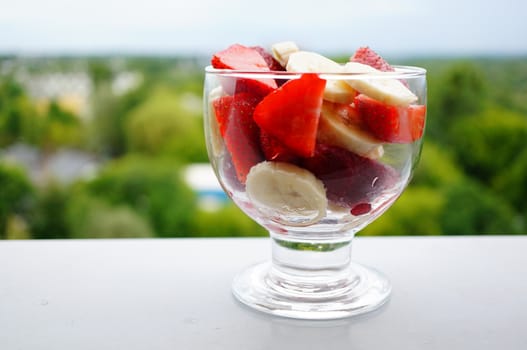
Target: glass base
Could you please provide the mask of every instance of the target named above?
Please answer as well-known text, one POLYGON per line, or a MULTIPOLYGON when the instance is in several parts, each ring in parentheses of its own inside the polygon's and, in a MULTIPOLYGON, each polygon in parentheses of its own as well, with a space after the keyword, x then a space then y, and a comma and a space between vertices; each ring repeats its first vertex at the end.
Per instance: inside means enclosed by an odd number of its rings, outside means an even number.
POLYGON ((270 262, 266 262, 249 267, 236 276, 233 282, 232 289, 234 295, 242 303, 257 310, 274 315, 292 318, 316 320, 344 318, 361 314, 372 311, 378 308, 388 300, 391 290, 391 285, 388 279, 381 273, 376 270, 354 262, 350 263, 347 268, 334 275, 331 279, 325 277, 317 280, 312 278, 307 279, 302 276, 296 276, 284 273, 270 262))

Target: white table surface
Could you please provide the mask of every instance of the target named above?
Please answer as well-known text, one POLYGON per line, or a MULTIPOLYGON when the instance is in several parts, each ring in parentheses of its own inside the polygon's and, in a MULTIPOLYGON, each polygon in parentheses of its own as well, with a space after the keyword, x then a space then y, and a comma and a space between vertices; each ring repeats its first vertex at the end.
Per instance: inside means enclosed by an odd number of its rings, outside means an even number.
POLYGON ((0 241, 0 350, 44 349, 48 350, 77 349, 178 349, 325 349, 450 349, 527 349, 527 236, 507 237, 439 237, 355 238, 354 259, 379 269, 389 276, 393 284, 393 293, 390 301, 374 313, 354 318, 332 321, 301 321, 268 316, 241 306, 231 295, 230 284, 233 277, 242 267, 266 259, 270 255, 269 239, 178 239, 39 241, 0 241))

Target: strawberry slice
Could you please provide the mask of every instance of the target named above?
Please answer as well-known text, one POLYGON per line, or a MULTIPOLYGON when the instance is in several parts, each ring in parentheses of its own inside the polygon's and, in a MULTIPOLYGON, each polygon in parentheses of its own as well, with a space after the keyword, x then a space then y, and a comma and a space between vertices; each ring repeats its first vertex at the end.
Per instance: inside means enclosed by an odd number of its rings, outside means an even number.
POLYGON ((350 59, 350 61, 365 64, 377 69, 381 71, 394 71, 394 68, 389 65, 387 61, 386 61, 379 55, 374 51, 368 47, 359 47, 354 54, 350 59))
POLYGON ((271 71, 285 71, 285 68, 281 66, 279 62, 273 57, 271 53, 270 53, 264 48, 260 46, 252 46, 251 48, 257 51, 264 59, 267 65, 271 71))
MULTIPOLYGON (((246 71, 271 71, 266 61, 258 51, 253 48, 248 47, 238 44, 234 44, 222 51, 215 53, 211 59, 211 63, 214 68, 221 69, 226 69, 246 71)), ((250 92, 257 95, 264 96, 278 87, 274 79, 254 79, 238 78, 235 84, 232 83, 232 78, 228 79, 222 79, 222 85, 228 94, 233 94, 239 92, 250 92)))
MULTIPOLYGON (((264 48, 260 46, 254 46, 250 48, 252 48, 259 52, 266 62, 268 66, 271 71, 285 71, 286 69, 273 57, 271 53, 270 53, 264 48)), ((284 79, 275 79, 277 86, 281 86, 288 80, 284 79)))
POLYGON ((411 138, 414 142, 423 136, 425 126, 426 118, 426 105, 410 105, 406 111, 408 119, 408 124, 410 128, 411 138))
POLYGON ((231 96, 223 96, 213 101, 213 106, 218 123, 221 135, 223 136, 226 147, 230 155, 239 181, 244 184, 248 173, 251 167, 264 160, 260 150, 259 137, 259 129, 253 119, 253 113, 256 106, 262 98, 246 92, 242 92, 231 96))
POLYGON ((291 163, 295 163, 300 159, 292 151, 280 142, 274 137, 261 129, 260 136, 260 145, 266 160, 271 161, 278 161, 291 163))
POLYGON ((338 205, 353 209, 352 215, 361 215, 367 212, 371 209, 370 203, 372 202, 385 191, 389 190, 396 185, 398 176, 396 170, 391 167, 374 160, 360 156, 343 148, 317 143, 314 156, 312 157, 303 159, 302 166, 310 171, 325 184, 328 199, 338 205))
POLYGON ((311 157, 314 153, 317 131, 323 99, 325 80, 312 73, 302 74, 299 79, 290 80, 279 88, 268 95, 259 103, 254 112, 254 119, 260 128, 272 136, 298 156, 311 157))
POLYGON ((226 49, 215 53, 212 58, 211 63, 214 68, 223 69, 231 69, 249 71, 261 71, 270 70, 266 62, 260 54, 254 49, 238 44, 233 44, 226 49))
POLYGON ((393 143, 411 143, 421 138, 423 134, 424 130, 426 114, 426 106, 422 105, 410 105, 406 107, 402 107, 387 105, 371 98, 361 93, 355 98, 354 103, 358 112, 372 134, 380 140, 393 143))

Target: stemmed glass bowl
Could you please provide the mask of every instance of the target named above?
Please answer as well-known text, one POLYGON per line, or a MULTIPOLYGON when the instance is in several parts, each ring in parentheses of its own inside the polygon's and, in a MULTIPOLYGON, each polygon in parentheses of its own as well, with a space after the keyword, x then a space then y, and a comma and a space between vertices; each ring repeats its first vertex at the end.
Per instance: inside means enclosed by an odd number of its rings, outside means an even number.
POLYGON ((356 233, 384 213, 402 193, 409 183, 421 153, 426 106, 426 70, 417 67, 395 66, 395 72, 334 73, 316 72, 303 73, 239 71, 206 67, 205 72, 204 97, 204 125, 209 158, 216 175, 225 192, 244 213, 268 230, 271 244, 270 260, 244 268, 233 280, 232 291, 238 300, 255 309, 275 315, 303 319, 336 319, 360 314, 376 309, 387 301, 391 292, 391 283, 381 272, 353 261, 351 257, 352 241, 356 233), (415 98, 406 105, 383 101, 371 102, 372 97, 382 100, 384 87, 399 84, 412 93, 415 98), (344 103, 327 94, 328 86, 350 86, 354 95, 344 103), (308 155, 289 150, 289 138, 298 139, 297 144, 314 143, 314 150, 308 155), (316 140, 304 140, 306 124, 316 126, 316 140), (322 85, 325 90, 321 95, 311 90, 322 85), (303 122, 303 109, 313 120, 303 122), (270 81, 276 88, 266 91, 270 81))

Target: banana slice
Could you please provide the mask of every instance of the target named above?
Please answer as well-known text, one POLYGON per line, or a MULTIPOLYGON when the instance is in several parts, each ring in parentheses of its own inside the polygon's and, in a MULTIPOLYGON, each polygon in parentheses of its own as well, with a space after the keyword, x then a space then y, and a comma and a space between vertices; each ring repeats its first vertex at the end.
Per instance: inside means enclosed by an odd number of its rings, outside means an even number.
POLYGON ((210 137, 211 150, 214 157, 217 157, 221 155, 224 149, 223 139, 221 136, 218 123, 213 106, 214 100, 221 97, 225 94, 221 86, 219 86, 210 91, 208 101, 209 101, 208 110, 208 117, 210 137))
POLYGON ((347 84, 342 80, 326 80, 326 85, 323 96, 324 100, 336 103, 349 104, 353 102, 354 98, 358 93, 348 84, 347 84))
MULTIPOLYGON (((359 79, 346 80, 346 83, 359 92, 369 96, 374 99, 386 104, 398 106, 406 106, 418 100, 417 96, 410 91, 406 86, 396 79, 377 79, 373 78, 369 79, 364 79, 359 77, 359 79)), ((372 67, 356 62, 349 62, 344 65, 343 71, 347 73, 363 74, 366 73, 377 73, 382 74, 384 73, 372 67)))
POLYGON ((264 161, 252 167, 247 177, 246 184, 246 192, 248 197, 262 214, 276 222, 292 226, 306 226, 316 223, 326 216, 327 205, 326 192, 323 183, 307 170, 289 163, 264 161))
POLYGON ((321 114, 317 136, 317 138, 320 142, 325 143, 343 148, 360 155, 368 158, 375 159, 382 157, 384 151, 382 143, 365 130, 361 128, 359 122, 355 120, 353 113, 352 107, 348 105, 341 105, 332 103, 324 102, 322 106, 321 114))
POLYGON ((299 52, 299 49, 295 42, 289 41, 284 41, 286 42, 281 42, 273 44, 271 48, 272 54, 275 59, 279 62, 282 67, 286 67, 290 55, 295 52, 299 52))
POLYGON ((343 66, 336 62, 328 58, 317 53, 305 51, 299 51, 291 54, 289 58, 288 62, 286 66, 286 70, 290 72, 299 72, 303 73, 305 72, 328 73, 338 73, 342 72, 343 66))
MULTIPOLYGON (((322 55, 313 52, 301 51, 290 54, 286 69, 288 72, 297 72, 302 73, 306 72, 325 73, 342 73, 343 69, 342 65, 322 55)), ((328 101, 339 103, 351 103, 355 95, 357 94, 355 90, 343 80, 327 80, 323 98, 328 101)))

